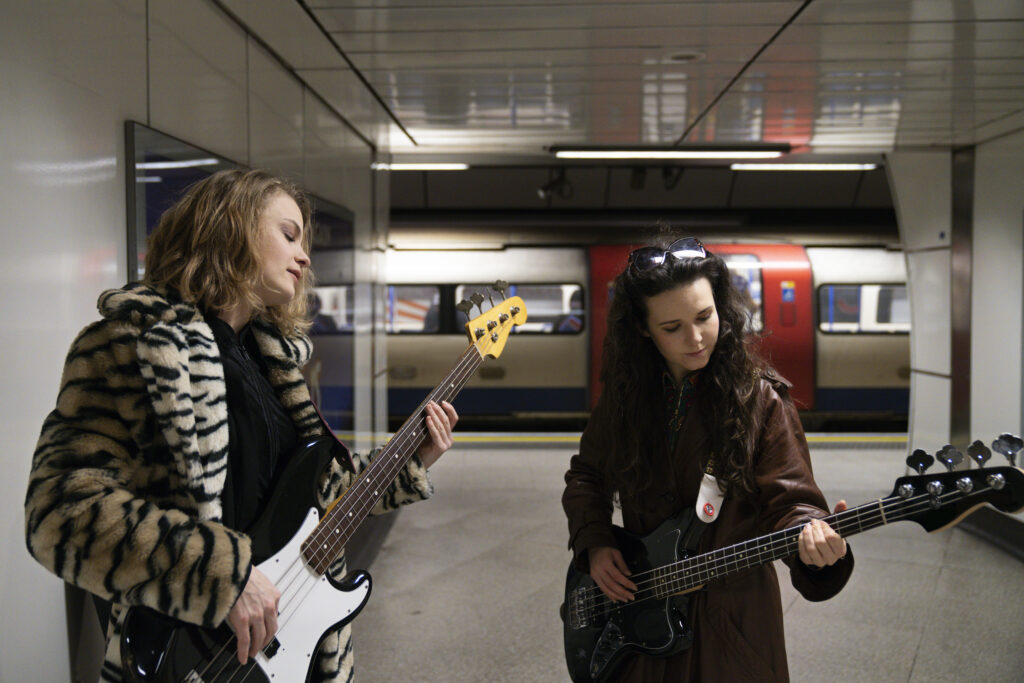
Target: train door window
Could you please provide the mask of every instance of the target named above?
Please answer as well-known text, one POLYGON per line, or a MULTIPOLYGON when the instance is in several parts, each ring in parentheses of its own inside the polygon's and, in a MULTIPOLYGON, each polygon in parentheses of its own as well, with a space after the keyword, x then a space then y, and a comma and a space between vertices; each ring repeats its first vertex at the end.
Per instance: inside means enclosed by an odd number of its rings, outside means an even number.
POLYGON ((865 284, 861 285, 822 285, 818 291, 819 331, 833 333, 908 333, 910 329, 910 316, 909 301, 905 285, 885 284, 865 284))
POLYGON ((324 286, 315 288, 310 297, 309 309, 312 323, 309 333, 313 335, 330 334, 352 334, 354 324, 353 289, 349 286, 324 286))
POLYGON ((440 326, 439 310, 440 306, 440 287, 432 285, 390 285, 385 288, 385 328, 387 333, 408 334, 421 334, 438 333, 440 326))
POLYGON ((748 312, 747 331, 756 333, 763 331, 763 294, 761 262, 757 256, 752 254, 720 254, 725 261, 730 271, 732 282, 743 300, 748 312))
MULTIPOLYGON (((562 284, 550 284, 510 285, 506 292, 507 296, 520 296, 526 304, 528 312, 527 322, 512 329, 516 333, 569 334, 579 334, 585 329, 585 310, 584 291, 581 285, 572 283, 562 284)), ((464 284, 456 287, 454 297, 457 302, 467 298, 474 292, 491 293, 492 297, 501 297, 490 289, 490 285, 474 284, 464 284)))

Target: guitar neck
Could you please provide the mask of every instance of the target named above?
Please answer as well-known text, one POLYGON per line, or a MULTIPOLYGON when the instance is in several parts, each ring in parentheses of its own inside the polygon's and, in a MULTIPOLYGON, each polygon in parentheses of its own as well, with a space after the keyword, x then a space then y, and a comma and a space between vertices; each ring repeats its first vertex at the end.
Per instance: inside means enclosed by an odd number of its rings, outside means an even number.
MULTIPOLYGON (((788 557, 797 553, 799 536, 805 525, 799 525, 686 559, 651 570, 651 576, 645 578, 645 588, 637 594, 637 598, 661 598, 693 590, 711 581, 750 568, 788 557)), ((846 537, 906 518, 930 504, 930 496, 920 495, 906 500, 898 498, 882 499, 822 518, 842 536, 846 537)))
POLYGON ((309 565, 322 575, 337 557, 349 539, 419 448, 429 437, 425 422, 425 408, 429 402, 451 401, 462 389, 482 363, 483 358, 475 346, 471 344, 455 365, 395 433, 386 445, 339 500, 332 506, 311 535, 302 543, 302 553, 309 565))

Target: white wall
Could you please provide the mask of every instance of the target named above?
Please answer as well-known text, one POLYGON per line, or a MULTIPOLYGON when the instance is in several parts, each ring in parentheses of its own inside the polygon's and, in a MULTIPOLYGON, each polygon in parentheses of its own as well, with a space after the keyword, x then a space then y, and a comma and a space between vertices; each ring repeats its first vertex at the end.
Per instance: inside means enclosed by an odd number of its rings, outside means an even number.
MULTIPOLYGON (((0 484, 0 559, 0 597, 6 614, 0 658, 0 681, 67 681, 70 676, 62 583, 33 562, 24 548, 22 504, 31 456, 42 420, 54 404, 64 353, 77 330, 96 317, 95 300, 101 290, 122 285, 126 278, 126 249, 124 121, 130 118, 235 160, 287 173, 316 193, 355 211, 359 244, 369 248, 372 229, 386 230, 370 189, 370 148, 239 26, 207 0, 95 0, 85 3, 38 0, 3 3, 0 32, 0 231, 4 246, 0 253, 0 374, 5 378, 0 396, 0 419, 8 465, 0 484)), ((372 427, 367 388, 372 380, 372 342, 359 339, 356 353, 366 357, 358 380, 357 426, 368 433, 372 427)), ((382 114, 355 97, 354 110, 341 112, 349 121, 380 121, 382 114)), ((371 303, 367 297, 360 307, 368 318, 371 303)), ((373 269, 365 266, 358 276, 369 279, 373 269)))

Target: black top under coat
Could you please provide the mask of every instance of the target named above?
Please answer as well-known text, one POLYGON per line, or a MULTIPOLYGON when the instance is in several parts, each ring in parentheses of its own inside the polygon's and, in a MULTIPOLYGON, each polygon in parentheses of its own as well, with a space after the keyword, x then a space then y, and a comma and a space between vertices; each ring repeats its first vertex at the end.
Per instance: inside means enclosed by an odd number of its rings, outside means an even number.
POLYGON ((229 454, 226 480, 222 495, 223 521, 227 526, 246 532, 259 516, 279 475, 299 442, 295 427, 267 377, 267 368, 250 326, 246 324, 237 335, 229 324, 212 314, 206 314, 206 319, 212 330, 220 351, 226 385, 229 431, 229 454))

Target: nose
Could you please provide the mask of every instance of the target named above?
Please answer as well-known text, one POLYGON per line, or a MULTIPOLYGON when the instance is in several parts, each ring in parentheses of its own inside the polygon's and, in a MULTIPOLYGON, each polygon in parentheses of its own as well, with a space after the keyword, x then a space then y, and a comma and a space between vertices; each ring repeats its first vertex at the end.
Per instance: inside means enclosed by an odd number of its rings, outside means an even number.
POLYGON ((299 247, 298 254, 295 260, 300 266, 305 268, 310 266, 310 259, 308 255, 302 247, 299 247))
POLYGON ((700 344, 702 340, 702 335, 699 326, 694 325, 690 326, 688 335, 689 341, 696 345, 700 344))

